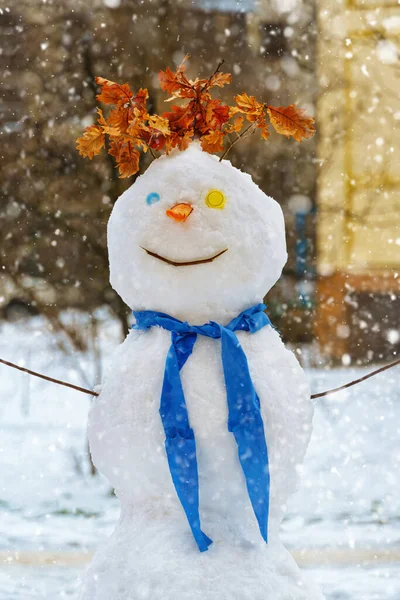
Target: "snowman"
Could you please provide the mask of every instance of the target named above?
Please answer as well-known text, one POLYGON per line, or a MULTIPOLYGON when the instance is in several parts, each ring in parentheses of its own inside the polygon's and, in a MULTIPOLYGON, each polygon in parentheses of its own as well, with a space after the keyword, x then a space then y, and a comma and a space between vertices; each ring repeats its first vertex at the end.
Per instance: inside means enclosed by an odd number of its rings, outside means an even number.
POLYGON ((125 341, 115 352, 101 390, 90 411, 88 430, 93 463, 109 480, 121 502, 121 514, 112 537, 97 552, 86 575, 79 600, 323 600, 319 591, 308 583, 279 538, 279 529, 289 496, 296 490, 298 472, 311 435, 313 411, 307 380, 294 355, 286 349, 263 309, 262 299, 279 278, 287 258, 283 215, 280 206, 254 183, 250 176, 233 167, 230 162, 202 151, 198 142, 192 142, 187 149, 158 158, 116 202, 108 226, 108 238, 111 285, 133 311, 135 324, 125 341))

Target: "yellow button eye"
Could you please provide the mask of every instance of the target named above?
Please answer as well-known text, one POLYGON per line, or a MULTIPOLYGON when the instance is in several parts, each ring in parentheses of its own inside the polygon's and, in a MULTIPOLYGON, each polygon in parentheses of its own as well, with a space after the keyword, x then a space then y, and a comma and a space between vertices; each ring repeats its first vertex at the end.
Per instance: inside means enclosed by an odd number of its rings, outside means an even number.
POLYGON ((220 209, 224 208, 226 200, 224 195, 221 191, 217 190, 213 190, 208 193, 208 194, 206 198, 206 204, 211 208, 216 208, 220 209))

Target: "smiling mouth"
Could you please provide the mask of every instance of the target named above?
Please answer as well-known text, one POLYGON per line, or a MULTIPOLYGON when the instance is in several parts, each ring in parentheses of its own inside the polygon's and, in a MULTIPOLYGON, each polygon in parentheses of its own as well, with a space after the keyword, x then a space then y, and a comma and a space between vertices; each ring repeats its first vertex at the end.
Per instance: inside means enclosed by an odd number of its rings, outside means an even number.
POLYGON ((141 247, 145 252, 151 256, 160 260, 166 263, 176 267, 183 266, 188 266, 209 263, 213 261, 222 255, 227 252, 228 248, 225 249, 212 256, 207 258, 189 261, 182 261, 180 262, 171 260, 158 254, 147 249, 143 247, 141 247))

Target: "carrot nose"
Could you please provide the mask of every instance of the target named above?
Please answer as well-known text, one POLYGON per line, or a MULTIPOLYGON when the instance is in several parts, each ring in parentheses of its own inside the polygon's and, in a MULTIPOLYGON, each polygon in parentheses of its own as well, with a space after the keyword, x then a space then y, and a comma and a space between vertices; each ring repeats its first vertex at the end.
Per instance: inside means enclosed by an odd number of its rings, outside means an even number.
POLYGON ((173 219, 178 222, 184 222, 189 216, 193 210, 192 206, 186 203, 178 203, 171 208, 166 211, 167 216, 173 219))

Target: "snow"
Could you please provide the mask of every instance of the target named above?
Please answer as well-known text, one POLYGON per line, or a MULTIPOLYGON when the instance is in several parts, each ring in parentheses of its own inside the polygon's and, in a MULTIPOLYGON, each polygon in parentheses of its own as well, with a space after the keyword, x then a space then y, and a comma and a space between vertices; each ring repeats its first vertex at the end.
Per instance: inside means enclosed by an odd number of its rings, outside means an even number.
MULTIPOLYGON (((65 568, 56 565, 37 567, 10 565, 0 570, 0 599, 5 600, 57 600, 62 599, 77 600, 81 582, 82 570, 75 567, 65 568)), ((324 569, 318 568, 307 569, 309 576, 321 586, 328 600, 397 600, 400 596, 400 582, 399 571, 389 567, 386 566, 367 570, 361 567, 349 567, 324 569)))
MULTIPOLYGON (((76 599, 90 555, 112 531, 119 513, 118 501, 102 477, 90 478, 83 463, 88 400, 85 395, 30 377, 30 415, 21 415, 21 401, 29 377, 1 365, 0 393, 1 427, 0 474, 0 525, 1 535, 0 600, 54 600, 58 598, 76 599), (63 556, 66 564, 60 566, 61 559, 49 564, 38 564, 41 552, 63 556), (7 560, 17 550, 28 555, 25 565, 7 560), (83 474, 76 470, 74 456, 82 460, 83 474)), ((400 460, 398 447, 400 414, 398 399, 398 370, 393 369, 356 387, 316 402, 313 436, 305 462, 300 490, 290 501, 282 532, 283 541, 293 550, 316 548, 321 550, 317 566, 307 558, 300 565, 321 586, 328 600, 396 600, 400 594, 400 565, 395 561, 400 537, 399 464, 400 460), (341 558, 340 566, 328 556, 326 564, 321 564, 329 549, 337 549, 341 558), (374 559, 383 549, 390 553, 385 560, 374 559), (360 552, 371 553, 366 565, 360 552)), ((90 358, 86 355, 77 355, 74 362, 59 351, 49 335, 42 335, 44 323, 36 317, 26 325, 2 325, 0 333, 0 356, 16 362, 27 355, 27 346, 34 341, 35 352, 30 367, 79 384, 84 384, 73 365, 78 362, 87 372, 90 358)), ((324 390, 360 376, 371 369, 307 370, 313 392, 324 390)), ((118 325, 105 327, 102 333, 103 352, 107 363, 107 354, 117 342, 118 325)))
POLYGON ((377 43, 376 50, 377 55, 378 59, 381 63, 389 65, 396 64, 398 60, 398 48, 394 43, 389 40, 382 40, 377 43))
MULTIPOLYGON (((2 421, 0 523, 7 534, 0 546, 5 566, 0 575, 10 589, 10 573, 25 567, 37 581, 37 595, 49 593, 36 571, 49 572, 49 586, 60 578, 49 567, 69 569, 72 578, 98 547, 83 583, 79 600, 130 600, 132 588, 143 598, 210 600, 217 596, 253 600, 314 600, 323 598, 294 560, 321 573, 326 563, 338 567, 373 563, 375 587, 387 577, 378 570, 395 556, 400 508, 398 497, 398 409, 394 402, 395 374, 385 374, 386 394, 377 384, 365 384, 359 394, 349 391, 319 401, 315 418, 315 432, 305 466, 301 465, 311 432, 312 409, 306 378, 292 353, 286 351, 276 331, 269 326, 251 335, 241 332, 237 336, 247 356, 254 385, 260 397, 270 461, 271 495, 268 546, 260 537, 239 466, 234 441, 226 426, 227 408, 218 341, 200 336, 181 376, 191 422, 196 435, 200 480, 200 509, 203 528, 216 542, 207 553, 199 554, 174 490, 163 449, 164 435, 158 413, 159 397, 170 336, 166 330, 133 331, 115 351, 115 329, 103 314, 97 356, 104 356, 108 371, 89 415, 89 437, 94 462, 108 479, 90 477, 84 458, 89 397, 8 371, 1 384, 3 396, 2 421), (302 471, 303 484, 295 499, 288 500, 302 471), (279 541, 279 523, 286 512, 281 534, 294 559, 279 541), (111 484, 121 500, 121 512, 111 484)), ((193 323, 209 319, 225 322, 250 304, 257 303, 279 275, 286 258, 283 223, 280 207, 253 184, 250 177, 194 147, 155 162, 115 204, 108 229, 112 284, 131 306, 170 312, 193 323), (157 260, 141 249, 150 243, 152 252, 177 260, 196 260, 200 249, 229 249, 218 261, 182 270, 157 260), (193 208, 188 223, 174 223, 164 212, 178 202, 190 202, 193 208), (222 211, 207 207, 205 200, 210 190, 221 190, 227 200, 222 211), (150 193, 157 201, 145 202, 150 193)), ((3 325, 1 354, 10 360, 22 360, 44 372, 93 388, 102 368, 92 368, 92 353, 60 355, 60 340, 50 336, 39 317, 21 325, 3 325)), ((329 372, 309 372, 322 388, 334 386, 329 372)), ((8 598, 27 582, 25 574, 8 594, 8 598)), ((81 319, 72 313, 64 315, 67 322, 81 319)), ((396 593, 396 586, 389 583, 387 593, 396 593)), ((73 579, 68 594, 77 594, 73 579)))
MULTIPOLYGON (((95 400, 89 421, 89 436, 94 462, 116 489, 121 501, 121 520, 111 541, 96 555, 87 579, 84 598, 128 598, 120 588, 122 582, 126 590, 143 585, 152 598, 173 598, 181 585, 193 599, 213 597, 218 584, 231 599, 236 597, 239 581, 248 581, 249 598, 261 598, 268 591, 271 598, 281 598, 281 590, 297 599, 317 597, 298 589, 299 572, 279 543, 276 528, 282 517, 282 506, 295 485, 297 464, 302 459, 309 437, 312 412, 304 376, 293 355, 285 350, 276 332, 269 326, 252 335, 240 331, 238 336, 251 366, 254 384, 264 404, 262 413, 268 442, 272 485, 271 492, 268 547, 262 540, 248 497, 237 455, 234 439, 227 429, 227 404, 221 364, 219 341, 199 337, 182 373, 182 380, 191 423, 195 432, 199 468, 202 528, 215 542, 208 552, 200 555, 194 543, 182 509, 176 496, 163 449, 164 435, 158 412, 165 360, 170 344, 170 333, 159 328, 144 333, 134 331, 117 351, 103 385, 100 397, 95 400), (285 571, 285 587, 278 575, 285 571), (284 432, 288 430, 292 433, 289 439, 284 432), (130 556, 128 570, 125 557, 130 556)), ((180 598, 190 598, 181 591, 180 598)))
POLYGON ((108 228, 108 238, 111 284, 127 305, 138 310, 160 310, 181 319, 202 324, 211 318, 221 323, 227 323, 245 309, 258 303, 279 278, 287 257, 282 210, 276 201, 266 196, 248 175, 233 167, 229 161, 218 162, 218 157, 202 151, 197 143, 193 143, 184 153, 178 151, 156 160, 117 201, 110 217, 108 228), (143 248, 175 261, 206 259, 227 248, 227 252, 213 262, 193 268, 166 268, 166 264, 148 255, 143 248), (194 209, 186 223, 178 223, 166 217, 165 211, 180 203, 189 203, 194 209), (206 204, 207 193, 214 190, 222 191, 227 199, 223 209, 210 209, 206 204), (160 200, 148 206, 145 199, 151 194, 159 194, 160 200))
MULTIPOLYGON (((84 582, 81 600, 130 600, 132 588, 141 596, 159 600, 208 600, 224 596, 252 600, 322 600, 322 596, 304 577, 279 539, 279 527, 289 495, 295 491, 299 468, 310 438, 313 408, 304 372, 271 325, 251 334, 242 330, 236 334, 249 363, 251 377, 260 400, 268 449, 271 490, 269 499, 268 544, 263 540, 250 502, 234 436, 227 428, 228 412, 220 340, 199 335, 181 376, 191 426, 195 433, 199 481, 201 529, 215 542, 207 552, 200 555, 173 485, 164 446, 165 435, 159 414, 160 395, 172 333, 157 326, 148 331, 133 331, 113 355, 111 366, 90 412, 88 433, 93 462, 112 484, 121 502, 121 515, 112 538, 96 553, 84 582)), ((246 309, 261 303, 265 294, 279 277, 287 257, 282 209, 277 202, 263 193, 250 176, 202 151, 196 142, 187 149, 156 160, 115 203, 108 226, 111 285, 133 310, 156 310, 199 325, 210 320, 225 324, 246 309), (175 204, 186 209, 184 222, 178 222, 173 218, 175 204), (206 260, 205 264, 177 266, 166 263, 206 260)))
POLYGON ((400 29, 400 17, 396 15, 393 15, 389 17, 382 20, 383 27, 385 28, 387 32, 393 33, 400 29))

